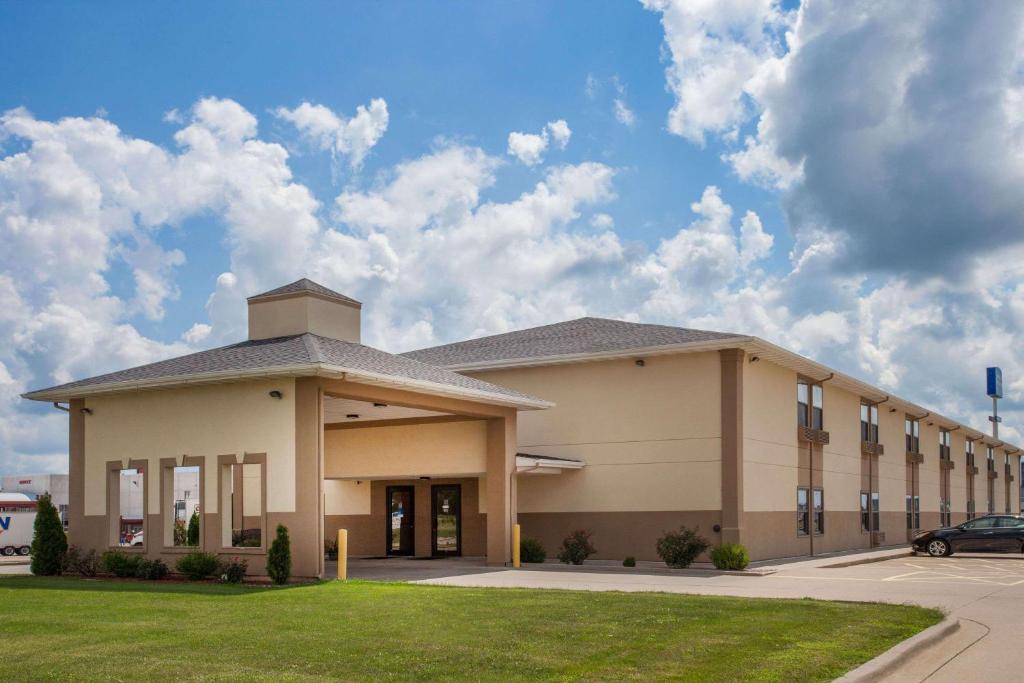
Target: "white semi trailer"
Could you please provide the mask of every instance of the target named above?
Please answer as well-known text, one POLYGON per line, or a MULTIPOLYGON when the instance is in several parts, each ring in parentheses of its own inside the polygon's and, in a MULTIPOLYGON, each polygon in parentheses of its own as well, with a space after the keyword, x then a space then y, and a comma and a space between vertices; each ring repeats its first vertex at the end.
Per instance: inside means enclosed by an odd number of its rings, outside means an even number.
POLYGON ((0 493, 0 555, 11 556, 18 554, 25 556, 29 555, 34 532, 34 523, 37 515, 35 502, 23 494, 0 493))

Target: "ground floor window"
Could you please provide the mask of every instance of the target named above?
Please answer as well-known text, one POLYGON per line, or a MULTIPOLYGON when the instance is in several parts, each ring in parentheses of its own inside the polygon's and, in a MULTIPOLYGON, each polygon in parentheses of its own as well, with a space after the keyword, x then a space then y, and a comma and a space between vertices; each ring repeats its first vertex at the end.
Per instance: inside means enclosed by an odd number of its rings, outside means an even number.
POLYGON ((110 545, 122 547, 136 547, 141 548, 145 546, 145 468, 124 468, 115 463, 109 471, 108 502, 110 513, 107 518, 111 521, 110 536, 110 545))
POLYGON ((797 494, 797 529, 798 535, 805 535, 809 534, 810 523, 809 516, 809 492, 808 488, 802 487, 798 487, 797 494))
POLYGON ((861 524, 862 532, 878 531, 880 528, 880 505, 878 492, 860 492, 860 502, 861 524))
POLYGON ((164 521, 164 545, 170 547, 197 547, 201 545, 201 507, 200 490, 201 468, 197 465, 163 467, 162 493, 164 521))
POLYGON ((240 464, 236 463, 221 465, 221 497, 223 526, 222 535, 224 547, 247 548, 258 548, 264 546, 265 536, 266 495, 265 462, 247 462, 240 464))
POLYGON ((814 515, 814 534, 823 534, 825 530, 824 519, 823 494, 823 489, 816 487, 813 491, 814 515))
POLYGON ((920 529, 920 497, 917 495, 908 495, 906 497, 906 505, 907 529, 920 529))
POLYGON ((975 502, 972 498, 967 501, 967 519, 969 520, 974 518, 976 513, 975 508, 975 502))
POLYGON ((940 526, 945 527, 951 526, 951 505, 949 499, 940 499, 940 526))

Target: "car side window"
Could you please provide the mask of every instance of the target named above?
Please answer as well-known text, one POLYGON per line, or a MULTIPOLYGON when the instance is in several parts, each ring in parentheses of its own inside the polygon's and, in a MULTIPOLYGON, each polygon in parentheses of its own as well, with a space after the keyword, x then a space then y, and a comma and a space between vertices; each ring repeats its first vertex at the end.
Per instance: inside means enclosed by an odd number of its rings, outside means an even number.
POLYGON ((984 528, 992 528, 996 526, 997 518, 993 517, 985 517, 973 521, 973 526, 969 528, 977 529, 984 528))
POLYGON ((1010 522, 1008 526, 1019 528, 1024 527, 1024 518, 1009 518, 1010 522))

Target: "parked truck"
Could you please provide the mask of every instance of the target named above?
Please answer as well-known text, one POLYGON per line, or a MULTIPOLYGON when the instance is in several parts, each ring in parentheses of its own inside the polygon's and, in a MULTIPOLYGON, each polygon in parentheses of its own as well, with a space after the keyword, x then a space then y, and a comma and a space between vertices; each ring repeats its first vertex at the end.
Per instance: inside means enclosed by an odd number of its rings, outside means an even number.
POLYGON ((34 532, 34 524, 36 517, 36 502, 23 494, 15 493, 0 493, 0 554, 7 556, 18 555, 29 556, 34 532))

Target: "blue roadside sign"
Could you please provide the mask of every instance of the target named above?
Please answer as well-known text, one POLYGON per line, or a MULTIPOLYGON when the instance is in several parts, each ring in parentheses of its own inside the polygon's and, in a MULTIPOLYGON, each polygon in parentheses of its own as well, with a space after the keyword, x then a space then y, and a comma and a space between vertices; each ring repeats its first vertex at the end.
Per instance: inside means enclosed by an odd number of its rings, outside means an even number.
POLYGON ((987 395, 992 398, 1002 398, 1002 375, 1000 367, 989 367, 986 369, 987 387, 987 395))

